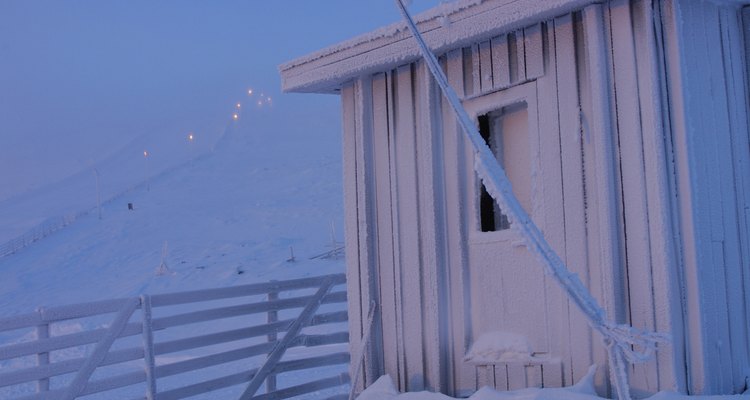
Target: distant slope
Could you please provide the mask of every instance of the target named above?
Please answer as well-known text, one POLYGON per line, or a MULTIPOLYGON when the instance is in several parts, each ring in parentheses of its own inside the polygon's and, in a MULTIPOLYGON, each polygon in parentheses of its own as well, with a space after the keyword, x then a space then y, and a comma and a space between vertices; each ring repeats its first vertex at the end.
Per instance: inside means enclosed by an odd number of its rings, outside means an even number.
MULTIPOLYGON (((331 242, 331 220, 339 230, 337 240, 342 241, 342 204, 340 138, 339 132, 310 132, 304 126, 297 129, 281 128, 285 124, 273 124, 281 116, 256 112, 247 115, 232 123, 210 153, 169 172, 149 179, 150 191, 143 184, 143 164, 132 166, 132 175, 141 179, 119 186, 120 190, 133 188, 103 207, 103 220, 98 220, 94 211, 73 224, 17 253, 0 259, 0 316, 30 311, 39 305, 63 304, 139 294, 192 289, 313 275, 343 271, 343 260, 308 260, 312 256, 328 250, 331 242), (156 274, 165 241, 168 249, 165 261, 172 273, 160 276, 156 274), (288 263, 291 245, 297 261, 288 263), (134 210, 128 210, 127 203, 134 204, 134 210)), ((69 195, 94 198, 94 193, 80 187, 69 195)), ((40 208, 56 202, 56 197, 36 197, 40 208)))
POLYGON ((154 176, 166 170, 187 162, 191 158, 204 154, 213 147, 222 132, 218 129, 216 132, 196 134, 196 140, 189 142, 185 133, 175 134, 156 132, 141 135, 122 148, 105 157, 98 162, 79 160, 80 171, 60 181, 0 201, 0 244, 20 235, 48 219, 60 217, 91 209, 96 206, 96 181, 94 170, 99 171, 101 198, 105 201, 144 182, 147 175, 154 176), (149 151, 148 169, 143 155, 143 151, 149 151))

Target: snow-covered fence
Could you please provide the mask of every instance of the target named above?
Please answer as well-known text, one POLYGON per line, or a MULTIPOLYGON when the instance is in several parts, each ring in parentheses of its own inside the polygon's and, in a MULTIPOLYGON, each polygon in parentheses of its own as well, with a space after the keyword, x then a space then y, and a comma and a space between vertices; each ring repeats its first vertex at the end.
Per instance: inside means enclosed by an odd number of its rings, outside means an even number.
MULTIPOLYGON (((54 217, 50 217, 21 235, 0 244, 0 258, 13 254, 30 245, 70 225, 74 222, 98 209, 99 207, 96 206, 76 212, 71 212, 63 216, 54 217)), ((144 181, 113 194, 108 199, 101 201, 100 207, 111 204, 125 195, 139 189, 146 187, 149 181, 144 181)), ((203 155, 165 169, 149 178, 151 182, 169 174, 205 156, 203 155)), ((99 217, 101 220, 101 213, 99 217)))
POLYGON ((334 275, 223 288, 138 297, 40 309, 32 313, 0 319, 0 342, 8 343, 11 332, 20 333, 22 339, 0 346, 0 397, 21 400, 112 398, 158 400, 181 399, 207 393, 225 398, 256 399, 283 399, 315 392, 315 398, 345 398, 349 381, 347 366, 349 362, 346 307, 345 275, 334 275), (266 387, 264 393, 256 394, 264 382, 266 387))
POLYGON ((12 254, 49 235, 69 225, 82 216, 89 212, 80 212, 75 214, 69 214, 61 217, 51 218, 38 225, 25 233, 0 245, 0 258, 12 254))

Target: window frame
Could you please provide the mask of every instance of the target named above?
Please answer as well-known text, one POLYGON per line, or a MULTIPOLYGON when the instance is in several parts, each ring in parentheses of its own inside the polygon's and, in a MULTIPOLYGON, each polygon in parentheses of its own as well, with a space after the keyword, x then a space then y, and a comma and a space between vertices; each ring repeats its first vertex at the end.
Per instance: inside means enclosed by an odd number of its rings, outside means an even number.
MULTIPOLYGON (((528 129, 530 156, 532 168, 531 197, 532 209, 527 211, 533 218, 538 214, 537 210, 540 205, 538 199, 540 193, 536 182, 540 180, 539 171, 541 171, 541 157, 539 123, 539 112, 537 102, 537 85, 535 80, 516 86, 484 94, 464 100, 463 104, 470 118, 478 124, 478 117, 518 104, 525 103, 528 115, 528 129)), ((512 228, 496 231, 485 232, 481 230, 481 219, 479 206, 481 190, 481 182, 473 167, 475 155, 470 150, 466 155, 470 166, 469 170, 471 184, 467 194, 469 212, 467 224, 469 242, 474 243, 517 242, 521 239, 512 228)))

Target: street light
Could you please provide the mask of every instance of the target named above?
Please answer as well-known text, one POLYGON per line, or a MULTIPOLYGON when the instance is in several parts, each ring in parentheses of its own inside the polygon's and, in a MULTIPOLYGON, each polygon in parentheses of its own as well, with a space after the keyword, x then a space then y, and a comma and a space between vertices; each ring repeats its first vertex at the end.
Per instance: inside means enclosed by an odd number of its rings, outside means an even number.
POLYGON ((189 143, 190 159, 190 164, 193 165, 194 153, 193 149, 194 145, 193 144, 194 138, 194 134, 191 132, 190 132, 187 137, 189 143))
POLYGON ((94 173, 96 178, 96 190, 98 217, 98 219, 102 220, 101 206, 101 202, 100 181, 100 176, 99 172, 97 168, 93 168, 94 173))
POLYGON ((149 175, 148 160, 150 154, 147 150, 143 150, 143 154, 145 162, 145 180, 147 187, 147 191, 150 191, 149 175))

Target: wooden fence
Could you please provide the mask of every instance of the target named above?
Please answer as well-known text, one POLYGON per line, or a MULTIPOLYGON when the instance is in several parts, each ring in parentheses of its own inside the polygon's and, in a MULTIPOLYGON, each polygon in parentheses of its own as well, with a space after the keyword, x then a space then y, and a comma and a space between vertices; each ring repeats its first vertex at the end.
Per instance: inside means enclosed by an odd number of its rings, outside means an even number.
POLYGON ((14 253, 52 234, 53 233, 62 229, 76 221, 80 217, 87 214, 87 211, 73 214, 69 214, 62 217, 52 218, 48 219, 21 235, 4 243, 0 244, 0 258, 14 253))
MULTIPOLYGON (((81 211, 69 213, 63 216, 49 218, 38 225, 33 227, 21 235, 0 244, 0 258, 13 254, 46 237, 72 224, 81 218, 90 214, 98 208, 94 206, 81 211)), ((100 202, 102 207, 112 203, 124 196, 126 194, 147 186, 154 180, 167 175, 177 170, 181 169, 186 165, 206 156, 204 155, 197 157, 193 157, 189 160, 165 169, 153 176, 148 180, 136 184, 111 196, 107 199, 100 202)))
POLYGON ((0 346, 0 391, 0 397, 19 400, 41 400, 87 398, 112 398, 158 400, 182 399, 225 389, 220 398, 261 399, 284 399, 315 392, 316 398, 347 398, 344 386, 348 386, 349 377, 346 371, 349 360, 346 307, 345 276, 341 274, 223 288, 138 297, 40 309, 33 313, 0 319, 0 340, 12 332, 25 334, 26 339, 0 346), (333 376, 317 377, 332 371, 333 376))

